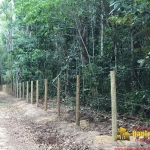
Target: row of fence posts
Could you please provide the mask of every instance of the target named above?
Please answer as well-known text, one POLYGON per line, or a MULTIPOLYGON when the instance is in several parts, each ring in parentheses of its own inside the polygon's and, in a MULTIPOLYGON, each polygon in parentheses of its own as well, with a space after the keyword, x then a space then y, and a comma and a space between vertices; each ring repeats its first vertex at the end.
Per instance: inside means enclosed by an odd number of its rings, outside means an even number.
MULTIPOLYGON (((111 99, 112 117, 112 140, 115 141, 116 141, 117 129, 117 111, 116 94, 116 86, 115 73, 114 71, 110 71, 111 85, 111 99)), ((25 91, 25 84, 23 81, 22 84, 20 82, 14 89, 14 86, 12 90, 12 84, 10 84, 2 85, 2 91, 7 93, 13 95, 18 98, 22 98, 25 99, 25 95, 24 97, 25 91), (19 84, 19 89, 18 87, 19 84)), ((77 75, 76 82, 76 125, 79 126, 80 126, 80 77, 81 76, 77 75)), ((60 104, 61 100, 60 95, 60 77, 58 77, 57 94, 57 103, 58 111, 57 109, 58 116, 59 118, 61 114, 60 109, 60 104)), ((48 91, 48 81, 46 78, 44 81, 45 88, 44 99, 44 110, 47 111, 47 107, 48 91)), ((38 108, 39 104, 39 83, 37 79, 36 81, 36 105, 38 108)), ((29 102, 29 83, 27 80, 26 85, 26 101, 29 102)), ((31 97, 30 95, 31 100, 31 104, 33 104, 34 103, 33 98, 33 81, 31 81, 31 97)))
MULTIPOLYGON (((17 87, 13 88, 14 90, 14 91, 10 89, 11 85, 10 84, 6 84, 1 87, 3 87, 2 91, 9 94, 13 95, 18 98, 22 98, 25 99, 25 95, 24 97, 25 91, 25 86, 24 82, 20 82, 17 87)), ((80 113, 79 115, 80 109, 80 98, 79 100, 80 94, 80 77, 81 76, 77 75, 76 92, 76 123, 79 127, 80 123, 80 113)), ((61 114, 60 109, 61 98, 60 97, 61 93, 60 95, 60 77, 58 77, 57 94, 57 102, 58 112, 58 116, 59 118, 61 114)), ((44 110, 47 111, 47 107, 48 91, 48 79, 45 79, 44 82, 45 87, 44 92, 45 90, 44 95, 44 110)), ((36 80, 36 105, 38 108, 39 104, 39 87, 38 80, 36 80)), ((26 84, 26 101, 29 102, 29 81, 27 81, 26 84)), ((31 91, 30 100, 31 104, 34 104, 33 95, 34 90, 33 89, 33 81, 31 81, 31 91)))

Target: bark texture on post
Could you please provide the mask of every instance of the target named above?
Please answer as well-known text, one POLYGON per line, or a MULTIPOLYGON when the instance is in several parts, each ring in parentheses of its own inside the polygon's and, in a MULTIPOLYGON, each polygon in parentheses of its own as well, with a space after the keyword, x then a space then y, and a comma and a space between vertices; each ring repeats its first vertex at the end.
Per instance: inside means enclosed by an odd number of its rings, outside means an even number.
POLYGON ((31 104, 33 104, 33 81, 31 81, 31 104))
POLYGON ((39 104, 39 98, 38 100, 39 96, 39 91, 38 84, 38 80, 36 80, 36 104, 38 108, 39 104))
POLYGON ((81 76, 77 75, 77 79, 76 88, 76 125, 79 126, 80 126, 80 77, 81 76))
POLYGON ((26 93, 26 101, 29 102, 29 82, 27 80, 27 84, 26 93))
POLYGON ((44 106, 44 110, 47 111, 47 98, 48 86, 48 81, 49 80, 45 79, 45 99, 44 106))
POLYGON ((116 82, 115 75, 115 71, 110 71, 111 83, 111 102, 112 116, 112 140, 114 141, 118 140, 116 139, 117 131, 117 110, 116 95, 116 82))
POLYGON ((57 93, 57 97, 58 109, 58 118, 60 115, 60 77, 58 77, 58 82, 57 93))

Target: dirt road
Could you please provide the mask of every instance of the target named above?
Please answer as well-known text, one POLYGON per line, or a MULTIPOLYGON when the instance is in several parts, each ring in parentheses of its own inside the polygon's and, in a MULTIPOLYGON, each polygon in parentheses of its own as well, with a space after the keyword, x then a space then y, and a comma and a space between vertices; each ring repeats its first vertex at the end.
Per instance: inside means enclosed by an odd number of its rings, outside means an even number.
MULTIPOLYGON (((4 93, 0 92, 0 150, 98 150, 105 149, 110 150, 116 147, 149 147, 149 144, 145 143, 138 143, 133 140, 129 141, 120 141, 113 143, 110 135, 100 135, 100 132, 92 130, 87 130, 89 131, 84 130, 89 124, 84 120, 81 121, 81 127, 76 127, 74 123, 70 123, 63 120, 63 118, 57 118, 56 108, 49 109, 46 113, 42 108, 38 108, 34 105, 29 104, 22 100, 14 98, 4 93)), ((64 116, 68 116, 67 112, 64 116)))

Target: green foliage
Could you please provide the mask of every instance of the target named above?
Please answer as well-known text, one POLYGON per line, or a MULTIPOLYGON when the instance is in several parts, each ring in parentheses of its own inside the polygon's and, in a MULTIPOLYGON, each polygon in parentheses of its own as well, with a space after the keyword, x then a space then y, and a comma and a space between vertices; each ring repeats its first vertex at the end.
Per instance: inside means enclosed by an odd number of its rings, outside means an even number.
MULTIPOLYGON (((110 99, 110 70, 117 69, 117 86, 118 98, 123 100, 124 102, 128 102, 148 105, 148 91, 150 91, 149 85, 147 81, 149 77, 149 70, 140 70, 144 67, 149 67, 150 30, 150 2, 146 0, 126 0, 112 0, 108 1, 88 0, 83 1, 79 0, 74 1, 72 0, 14 0, 14 6, 15 18, 12 14, 11 5, 9 1, 4 2, 1 7, 1 12, 4 13, 0 17, 3 22, 4 31, 1 31, 0 62, 1 62, 0 71, 3 82, 10 82, 13 78, 22 81, 33 80, 40 79, 40 94, 41 98, 43 88, 42 83, 44 78, 48 78, 49 82, 49 96, 56 96, 56 90, 54 86, 57 82, 57 76, 60 75, 62 87, 62 93, 66 93, 68 97, 75 97, 76 75, 81 74, 81 104, 98 110, 104 110, 108 112, 111 110, 110 101, 105 101, 105 99, 110 99), (135 68, 141 67, 139 70, 135 68), (100 54, 103 50, 103 55, 100 54)), ((131 109, 130 113, 135 114, 139 108, 134 104, 130 105, 119 102, 118 108, 121 113, 131 109)))

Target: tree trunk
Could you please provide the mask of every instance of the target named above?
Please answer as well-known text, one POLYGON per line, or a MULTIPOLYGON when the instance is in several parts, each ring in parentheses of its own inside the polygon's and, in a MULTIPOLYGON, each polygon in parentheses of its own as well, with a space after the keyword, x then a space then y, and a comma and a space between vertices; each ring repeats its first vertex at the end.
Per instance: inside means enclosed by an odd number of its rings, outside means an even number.
POLYGON ((104 9, 103 0, 101 0, 101 56, 103 56, 104 52, 104 42, 103 44, 104 38, 104 21, 103 23, 104 15, 104 9))
POLYGON ((117 51, 116 42, 114 48, 115 61, 115 72, 117 72, 117 51))
POLYGON ((131 60, 130 64, 131 68, 131 89, 134 90, 134 72, 133 59, 134 43, 133 45, 133 34, 131 32, 131 60))

